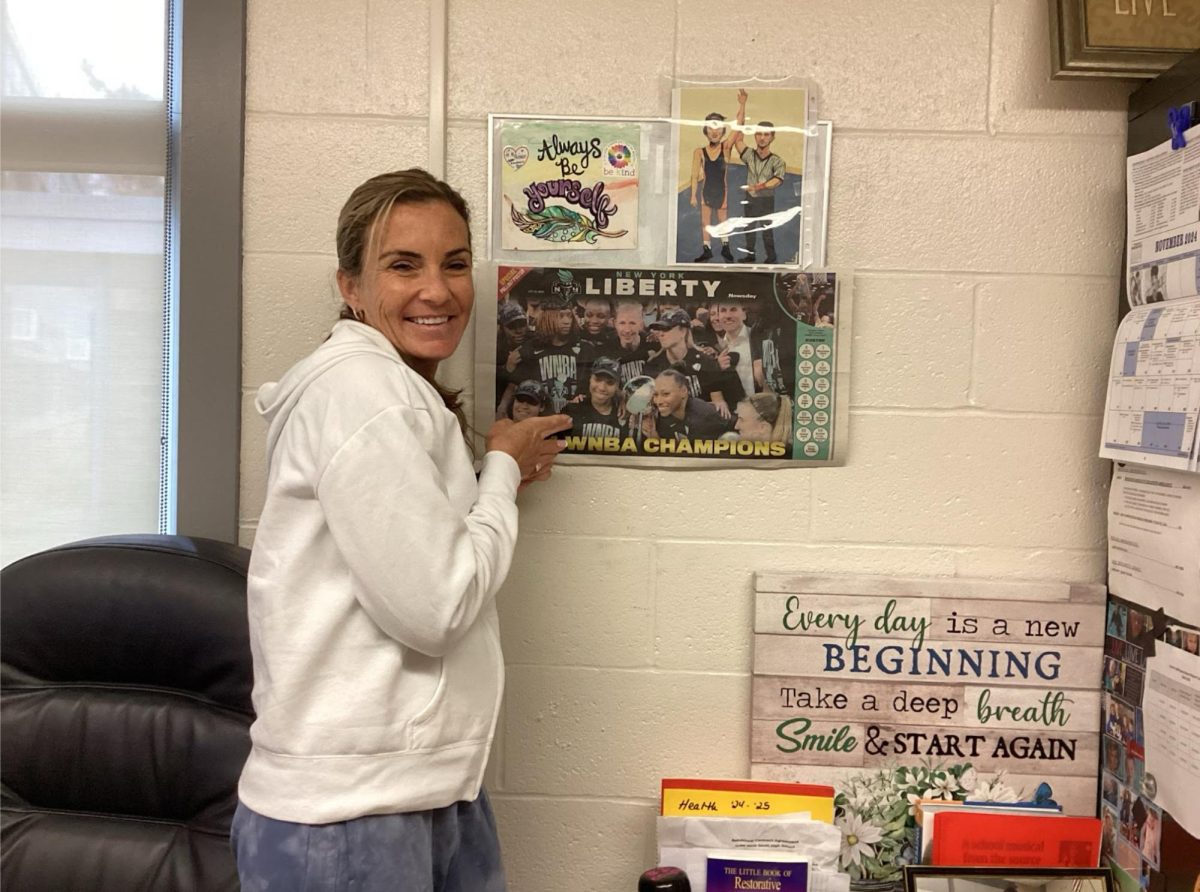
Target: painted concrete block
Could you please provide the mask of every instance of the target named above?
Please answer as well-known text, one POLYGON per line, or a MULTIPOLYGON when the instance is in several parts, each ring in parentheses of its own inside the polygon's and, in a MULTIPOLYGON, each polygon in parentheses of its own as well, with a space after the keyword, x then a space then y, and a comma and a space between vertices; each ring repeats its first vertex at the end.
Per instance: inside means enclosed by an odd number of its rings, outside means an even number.
POLYGON ((1050 548, 1028 549, 998 548, 975 548, 963 549, 955 553, 956 575, 979 578, 1036 579, 1057 580, 1074 583, 1105 583, 1107 556, 1105 548, 1092 549, 1066 549, 1050 548))
POLYGON ((507 741, 520 741, 520 757, 513 753, 505 767, 505 790, 510 793, 630 798, 656 796, 661 777, 682 774, 719 777, 743 775, 748 761, 747 718, 750 694, 749 676, 583 669, 570 667, 509 666, 507 674, 507 741))
POLYGON ((767 78, 797 77, 810 79, 818 90, 820 115, 833 121, 838 129, 983 131, 986 127, 988 76, 987 65, 991 4, 982 0, 948 3, 925 0, 897 3, 887 0, 840 0, 800 6, 786 0, 756 3, 750 15, 732 16, 729 5, 711 0, 680 5, 677 70, 681 75, 734 73, 767 78), (718 38, 729 27, 737 31, 727 39, 718 38))
POLYGON ((616 524, 621 535, 635 538, 760 539, 771 541, 793 541, 807 537, 809 480, 813 471, 801 469, 759 470, 723 469, 691 472, 652 470, 631 471, 623 468, 557 465, 548 486, 532 488, 522 502, 522 530, 592 536, 614 535, 616 524))
POLYGON ((246 252, 333 253, 338 212, 354 188, 370 177, 383 172, 415 166, 424 166, 428 160, 425 127, 387 119, 299 117, 250 114, 247 119, 243 202, 243 247, 246 252))
MULTIPOLYGON (((489 160, 487 154, 487 128, 481 123, 473 126, 455 125, 448 128, 446 143, 446 181, 458 191, 467 202, 471 213, 472 246, 477 264, 483 262, 488 254, 487 235, 487 218, 488 208, 487 184, 489 160)), ((493 282, 490 292, 481 290, 479 295, 481 299, 495 300, 495 287, 493 282)))
MULTIPOLYGON (((369 105, 367 88, 368 54, 364 52, 363 37, 367 29, 367 0, 303 0, 299 3, 284 0, 255 0, 247 7, 246 38, 246 105, 248 112, 268 112, 350 114, 366 112, 369 105)), ((418 57, 428 56, 424 46, 418 57)))
POLYGON ((1098 458, 1099 419, 1072 416, 1006 417, 947 414, 943 416, 855 414, 853 421, 854 459, 848 467, 829 469, 813 477, 813 527, 827 539, 859 542, 1029 547, 1096 548, 1104 537, 1104 491, 1110 464, 1098 458))
POLYGON ((599 667, 647 667, 653 664, 653 614, 651 602, 654 579, 650 543, 629 539, 585 539, 522 533, 509 576, 497 598, 506 661, 515 664, 560 665, 599 667))
POLYGON ((1037 277, 1016 277, 983 281, 979 284, 974 350, 972 404, 983 408, 1028 412, 1057 412, 1099 415, 1103 410, 1108 370, 1116 326, 1118 282, 1114 279, 1094 278, 1080 279, 1037 277))
POLYGON ((1124 140, 1113 136, 1078 139, 838 134, 835 128, 830 212, 829 265, 864 270, 892 270, 1116 275, 1119 269, 1124 235, 1124 140))
POLYGON ((973 283, 969 277, 865 273, 855 276, 851 378, 851 406, 945 407, 965 406, 970 385, 972 320, 974 312, 973 283))
POLYGON ((369 112, 377 114, 424 117, 429 113, 429 77, 430 3, 426 0, 369 0, 366 36, 367 63, 366 78, 366 107, 369 112))
POLYGON ((581 0, 565 0, 550 7, 532 0, 508 0, 500 7, 485 0, 455 2, 449 24, 448 80, 450 117, 483 119, 489 112, 570 115, 653 115, 669 112, 663 80, 672 73, 676 4, 667 0, 646 0, 635 7, 603 10, 581 0), (603 31, 600 16, 611 13, 615 20, 603 31))
POLYGON ((342 305, 336 286, 336 257, 332 254, 255 254, 246 254, 243 260, 243 325, 242 340, 243 362, 242 382, 244 387, 256 387, 267 381, 276 380, 289 368, 316 348, 335 322, 342 305))

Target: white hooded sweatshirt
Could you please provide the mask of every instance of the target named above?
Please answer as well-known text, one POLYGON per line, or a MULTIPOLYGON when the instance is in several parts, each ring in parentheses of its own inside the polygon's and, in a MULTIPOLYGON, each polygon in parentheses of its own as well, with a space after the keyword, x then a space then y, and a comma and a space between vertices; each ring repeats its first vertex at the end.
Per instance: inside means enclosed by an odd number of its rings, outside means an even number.
POLYGON ((256 406, 269 423, 267 493, 252 552, 248 585, 249 617, 255 671, 252 749, 239 783, 239 798, 254 811, 279 820, 316 824, 369 815, 436 808, 477 797, 497 717, 504 674, 494 596, 508 572, 517 534, 518 464, 505 453, 488 452, 478 482, 458 424, 431 385, 403 363, 392 345, 375 329, 353 321, 340 321, 329 339, 277 382, 261 387, 256 406))

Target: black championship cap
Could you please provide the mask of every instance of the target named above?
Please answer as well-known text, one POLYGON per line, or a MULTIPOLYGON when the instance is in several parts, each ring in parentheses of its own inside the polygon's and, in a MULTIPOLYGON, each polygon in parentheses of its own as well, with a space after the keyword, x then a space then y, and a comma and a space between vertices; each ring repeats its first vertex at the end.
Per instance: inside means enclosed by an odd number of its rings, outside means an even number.
POLYGON ((606 357, 598 357, 592 362, 591 369, 591 375, 608 375, 615 381, 620 381, 620 365, 616 360, 606 357))
POLYGON ((514 399, 522 399, 538 403, 539 405, 545 402, 545 393, 541 382, 531 379, 527 379, 519 384, 515 391, 514 399))
POLYGON ((674 309, 665 314, 665 315, 649 325, 649 328, 653 330, 663 330, 679 326, 685 326, 690 327, 691 323, 691 318, 685 310, 681 309, 674 309))
POLYGON ((499 305, 498 312, 498 320, 500 325, 507 326, 515 322, 526 318, 525 313, 518 304, 511 302, 505 302, 499 305))

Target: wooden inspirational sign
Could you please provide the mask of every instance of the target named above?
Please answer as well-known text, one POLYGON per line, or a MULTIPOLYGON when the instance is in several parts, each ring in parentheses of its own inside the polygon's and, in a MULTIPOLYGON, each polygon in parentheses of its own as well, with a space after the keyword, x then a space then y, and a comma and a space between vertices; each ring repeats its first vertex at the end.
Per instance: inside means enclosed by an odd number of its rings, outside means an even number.
POLYGON ((832 784, 838 791, 839 816, 859 802, 858 822, 886 821, 894 828, 913 822, 899 820, 919 797, 1032 799, 1043 782, 1068 814, 1095 815, 1099 763, 1100 683, 1106 595, 1103 586, 955 579, 899 579, 886 577, 758 575, 757 579, 751 734, 752 778, 832 784), (869 813, 864 797, 888 795, 881 788, 891 783, 893 797, 908 801, 869 813))

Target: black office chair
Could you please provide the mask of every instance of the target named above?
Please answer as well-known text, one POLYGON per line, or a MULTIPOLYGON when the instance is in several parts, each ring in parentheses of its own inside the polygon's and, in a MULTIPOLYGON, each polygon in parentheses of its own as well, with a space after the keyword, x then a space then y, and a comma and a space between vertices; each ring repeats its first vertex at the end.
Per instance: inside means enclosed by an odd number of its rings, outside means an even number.
POLYGON ((92 539, 41 552, 8 565, 0 574, 0 880, 6 892, 37 890, 107 892, 143 890, 237 890, 239 885, 227 835, 236 803, 236 781, 249 750, 252 672, 245 603, 247 550, 207 539, 144 535, 92 539))

